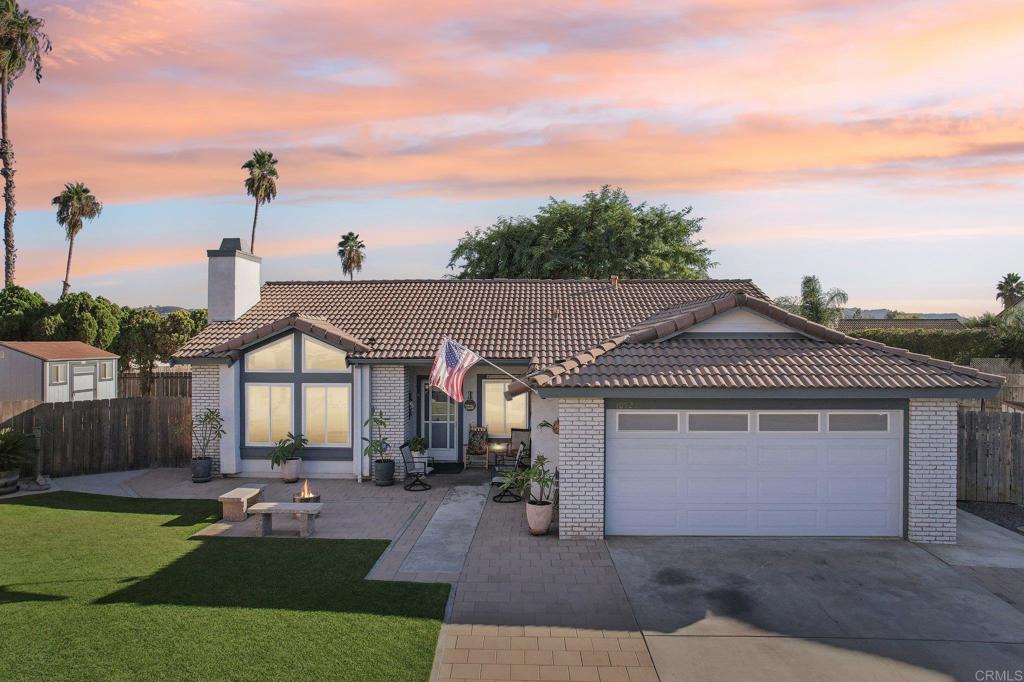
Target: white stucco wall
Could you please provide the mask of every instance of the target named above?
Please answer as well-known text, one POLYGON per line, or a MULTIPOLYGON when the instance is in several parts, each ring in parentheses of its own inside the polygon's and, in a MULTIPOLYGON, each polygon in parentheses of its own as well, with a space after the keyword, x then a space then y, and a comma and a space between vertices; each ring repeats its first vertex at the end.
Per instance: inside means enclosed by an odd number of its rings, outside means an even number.
POLYGON ((554 424, 559 416, 559 400, 555 398, 543 398, 531 393, 530 400, 531 454, 534 459, 538 454, 547 457, 549 469, 553 470, 558 465, 559 449, 559 438, 551 428, 540 428, 540 423, 544 421, 554 424))

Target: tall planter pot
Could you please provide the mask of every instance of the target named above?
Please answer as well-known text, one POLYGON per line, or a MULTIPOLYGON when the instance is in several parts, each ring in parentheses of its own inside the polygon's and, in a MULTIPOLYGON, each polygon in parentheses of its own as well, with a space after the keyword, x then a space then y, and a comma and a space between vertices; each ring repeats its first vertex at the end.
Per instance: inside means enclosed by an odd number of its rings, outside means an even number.
POLYGON ((13 470, 0 471, 0 495, 10 494, 16 492, 19 488, 18 483, 20 472, 17 468, 13 470))
POLYGON ((196 458, 191 460, 191 474, 193 483, 202 483, 209 482, 212 478, 212 458, 206 457, 196 458))
POLYGON ((385 461, 375 461, 373 464, 373 475, 374 481, 377 486, 388 486, 393 485, 394 481, 395 463, 390 459, 385 461))
POLYGON ((288 458, 281 467, 282 478, 285 483, 292 483, 297 482, 300 476, 302 459, 300 458, 288 458))
POLYGON ((553 518, 554 505, 551 501, 539 502, 530 501, 527 505, 527 519, 530 532, 534 536, 546 535, 549 531, 553 518))

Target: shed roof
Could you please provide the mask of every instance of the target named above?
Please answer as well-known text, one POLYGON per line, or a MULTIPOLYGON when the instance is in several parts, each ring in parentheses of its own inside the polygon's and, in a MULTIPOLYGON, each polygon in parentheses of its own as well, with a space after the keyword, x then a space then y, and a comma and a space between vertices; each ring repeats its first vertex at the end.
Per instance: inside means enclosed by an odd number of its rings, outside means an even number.
POLYGON ((79 341, 0 341, 0 346, 4 346, 25 354, 47 361, 76 360, 103 359, 117 358, 120 356, 79 341))

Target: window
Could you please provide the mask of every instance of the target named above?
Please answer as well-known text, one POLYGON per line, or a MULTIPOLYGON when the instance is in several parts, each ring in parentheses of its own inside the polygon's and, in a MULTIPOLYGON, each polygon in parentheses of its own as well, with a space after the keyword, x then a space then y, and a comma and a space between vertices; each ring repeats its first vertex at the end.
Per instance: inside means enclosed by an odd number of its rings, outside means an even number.
POLYGON ((67 383, 67 364, 62 363, 58 364, 49 364, 49 385, 62 385, 67 383))
POLYGON ((325 343, 307 336, 302 336, 303 372, 342 372, 347 370, 346 359, 346 353, 325 343))
POLYGON ((745 432, 749 430, 748 423, 748 414, 744 413, 689 413, 688 418, 688 430, 692 432, 745 432))
POLYGON ((758 430, 762 432, 817 432, 819 429, 817 413, 763 413, 758 415, 758 430))
POLYGON ((293 370, 293 336, 290 335, 268 344, 246 354, 245 365, 246 371, 253 372, 289 372, 293 370))
POLYGON ((350 385, 305 385, 303 389, 304 433, 311 446, 350 446, 350 385))
POLYGON ((649 413, 631 412, 619 414, 617 424, 619 431, 658 432, 678 432, 678 415, 674 413, 649 413))
POLYGON ((828 418, 829 432, 888 432, 888 415, 884 413, 830 413, 828 418))
POLYGON ((99 364, 99 368, 98 372, 99 376, 99 380, 104 381, 112 380, 113 378, 114 365, 113 361, 110 360, 106 361, 101 361, 99 364))
POLYGON ((511 429, 523 429, 528 428, 527 410, 528 402, 528 394, 521 394, 508 401, 503 395, 510 383, 504 380, 483 380, 484 422, 488 429, 489 437, 506 438, 511 436, 511 429))
POLYGON ((270 445, 283 438, 293 429, 292 398, 292 386, 287 384, 247 384, 245 405, 246 419, 246 443, 252 445, 270 445))

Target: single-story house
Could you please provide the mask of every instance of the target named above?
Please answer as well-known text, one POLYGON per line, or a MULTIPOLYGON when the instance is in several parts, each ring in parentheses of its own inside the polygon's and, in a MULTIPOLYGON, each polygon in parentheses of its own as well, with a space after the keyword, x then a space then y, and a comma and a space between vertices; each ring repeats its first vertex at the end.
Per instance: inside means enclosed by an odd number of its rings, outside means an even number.
POLYGON ((749 280, 436 280, 268 282, 260 287, 260 262, 239 239, 228 240, 209 253, 209 326, 176 353, 174 362, 192 364, 194 412, 217 407, 227 420, 218 463, 223 474, 263 474, 271 471, 265 457, 275 439, 298 429, 311 441, 302 466, 310 476, 366 476, 370 470, 359 445, 371 410, 384 412, 391 444, 424 434, 435 460, 460 461, 470 425, 486 425, 492 439, 507 438, 511 428, 530 427, 534 456, 543 454, 559 468, 561 537, 600 537, 606 534, 676 535, 889 536, 932 542, 956 542, 957 399, 994 397, 1003 378, 847 335, 783 311, 749 280), (532 391, 482 363, 466 374, 465 393, 476 405, 457 404, 426 386, 432 356, 447 335, 528 382, 532 391), (558 421, 558 433, 541 425, 558 421))
POLYGON ((43 402, 60 402, 117 398, 117 376, 119 356, 79 341, 0 341, 0 400, 35 400, 43 402))
POLYGON ((839 331, 847 333, 867 329, 877 329, 942 330, 953 331, 966 329, 965 325, 957 318, 879 319, 853 318, 838 320, 836 327, 839 331))

